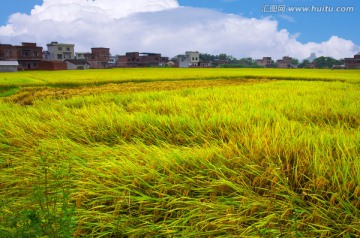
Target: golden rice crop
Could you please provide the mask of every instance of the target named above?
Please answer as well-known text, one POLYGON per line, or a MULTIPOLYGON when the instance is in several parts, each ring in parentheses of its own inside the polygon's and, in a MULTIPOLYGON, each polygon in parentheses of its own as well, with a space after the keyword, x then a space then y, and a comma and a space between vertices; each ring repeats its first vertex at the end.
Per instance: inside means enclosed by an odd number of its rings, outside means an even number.
POLYGON ((14 73, 0 73, 0 87, 7 87, 34 86, 52 86, 61 87, 91 85, 98 85, 112 83, 137 82, 166 81, 191 80, 204 79, 267 79, 304 80, 341 81, 345 81, 353 83, 359 83, 360 79, 360 75, 359 70, 335 70, 313 69, 225 69, 215 68, 211 69, 151 68, 140 68, 136 69, 122 69, 92 70, 78 71, 74 70, 62 71, 26 71, 14 73))
POLYGON ((4 237, 28 236, 35 235, 59 237, 214 237, 357 237, 360 233, 360 105, 360 84, 344 82, 270 80, 247 83, 237 79, 200 80, 202 71, 194 71, 198 81, 175 82, 153 82, 71 88, 26 88, 11 96, 3 98, 0 104, 0 233, 4 237), (20 103, 21 94, 29 96, 33 95, 30 104, 20 103))

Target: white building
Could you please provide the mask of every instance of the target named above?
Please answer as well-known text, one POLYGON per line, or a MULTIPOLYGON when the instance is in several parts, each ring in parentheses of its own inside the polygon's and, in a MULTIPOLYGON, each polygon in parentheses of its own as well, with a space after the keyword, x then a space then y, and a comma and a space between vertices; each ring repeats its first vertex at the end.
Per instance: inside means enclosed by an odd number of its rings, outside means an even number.
POLYGON ((76 52, 75 55, 75 59, 80 60, 85 60, 85 54, 90 54, 87 52, 76 52))
POLYGON ((116 64, 118 57, 116 56, 110 56, 108 64, 110 67, 114 67, 116 64))
POLYGON ((70 70, 85 70, 90 69, 90 65, 87 61, 83 60, 65 60, 65 62, 67 65, 67 69, 70 70))
POLYGON ((0 61, 0 72, 16 72, 19 65, 18 61, 0 61))
POLYGON ((185 55, 178 55, 177 59, 179 63, 179 67, 182 68, 196 67, 199 66, 200 60, 200 53, 197 51, 187 51, 185 55))
POLYGON ((55 42, 51 42, 51 43, 46 45, 48 49, 45 55, 44 56, 46 55, 46 60, 57 61, 63 61, 69 59, 75 59, 74 46, 76 45, 72 44, 66 44, 55 42))

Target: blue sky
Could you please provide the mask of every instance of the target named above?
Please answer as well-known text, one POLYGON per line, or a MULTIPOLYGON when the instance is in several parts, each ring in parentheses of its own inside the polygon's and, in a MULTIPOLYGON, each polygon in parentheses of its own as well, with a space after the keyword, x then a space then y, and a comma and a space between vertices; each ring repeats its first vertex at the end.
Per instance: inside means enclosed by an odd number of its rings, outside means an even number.
POLYGON ((176 50, 180 52, 191 47, 210 53, 230 53, 237 57, 268 55, 276 57, 283 55, 293 55, 302 58, 313 52, 318 54, 339 57, 350 56, 360 49, 360 34, 357 26, 360 21, 360 0, 176 0, 54 0, 1 0, 0 15, 0 42, 16 44, 23 41, 35 41, 43 45, 51 40, 72 42, 76 43, 80 51, 96 45, 105 44, 117 52, 122 51, 133 50, 160 51, 169 54, 174 54, 176 50), (299 13, 289 12, 289 7, 311 7, 353 7, 355 11, 346 13, 326 12, 306 12, 299 13), (184 33, 195 36, 187 41, 179 40, 179 36, 183 37, 184 33), (96 12, 101 17, 89 19, 89 14, 96 12), (276 7, 285 6, 284 11, 272 10, 276 7), (40 5, 32 15, 30 13, 35 5, 40 5), (104 37, 93 36, 99 31, 104 37), (138 15, 126 14, 130 11, 138 15), (113 39, 114 32, 119 36, 113 39), (153 31, 149 28, 156 29, 156 36, 153 31), (15 13, 22 13, 22 15, 13 15, 15 13), (76 27, 70 20, 75 21, 76 27), (78 18, 71 17, 78 14, 78 18), (122 24, 129 25, 122 28, 122 24), (12 21, 8 22, 11 15, 12 21))
POLYGON ((292 34, 300 33, 298 40, 304 43, 311 41, 319 42, 327 40, 330 36, 335 35, 351 40, 360 46, 360 32, 356 25, 359 25, 360 19, 360 0, 179 0, 180 5, 209 8, 216 9, 223 12, 237 14, 242 16, 259 18, 266 17, 273 17, 279 21, 279 27, 288 29, 292 34), (351 13, 291 13, 287 12, 283 13, 274 13, 262 12, 263 5, 279 5, 293 6, 353 6, 356 10, 351 13))
MULTIPOLYGON (((351 40, 358 45, 360 45, 360 34, 359 29, 356 29, 360 21, 360 0, 178 0, 180 5, 213 9, 227 13, 237 14, 246 17, 253 17, 257 18, 272 17, 279 21, 279 28, 285 28, 294 34, 299 33, 298 40, 303 43, 311 41, 320 42, 328 39, 333 35, 351 40), (262 12, 263 5, 272 5, 279 4, 289 6, 353 6, 356 10, 351 13, 291 13, 287 12, 283 13, 276 13, 262 12)), ((0 25, 6 24, 9 16, 16 12, 26 13, 29 14, 32 8, 36 5, 42 4, 42 0, 1 0, 0 17, 0 25)))
POLYGON ((0 15, 0 25, 4 25, 7 21, 9 16, 14 13, 18 12, 25 13, 29 14, 32 8, 36 5, 42 4, 42 0, 1 0, 0 15))

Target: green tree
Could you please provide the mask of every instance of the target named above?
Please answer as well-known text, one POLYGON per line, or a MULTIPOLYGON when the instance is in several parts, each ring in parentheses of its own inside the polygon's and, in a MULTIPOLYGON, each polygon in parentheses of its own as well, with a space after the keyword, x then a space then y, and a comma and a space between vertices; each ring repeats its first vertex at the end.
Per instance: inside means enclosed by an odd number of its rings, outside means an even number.
POLYGON ((299 64, 299 60, 295 58, 292 59, 292 64, 298 66, 299 64))
POLYGON ((299 67, 297 68, 306 68, 310 63, 310 61, 306 59, 305 60, 297 66, 299 67))
POLYGON ((326 57, 323 56, 319 57, 314 60, 317 66, 317 68, 331 68, 334 66, 332 65, 340 64, 339 61, 331 57, 326 57))

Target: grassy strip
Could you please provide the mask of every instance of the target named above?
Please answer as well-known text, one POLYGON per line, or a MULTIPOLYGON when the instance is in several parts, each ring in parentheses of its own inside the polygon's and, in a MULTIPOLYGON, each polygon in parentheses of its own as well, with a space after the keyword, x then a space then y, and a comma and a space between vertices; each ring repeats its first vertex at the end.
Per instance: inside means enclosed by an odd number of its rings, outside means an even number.
POLYGON ((5 88, 1 88, 0 91, 0 98, 5 97, 7 97, 15 94, 21 89, 18 87, 3 87, 5 88))

